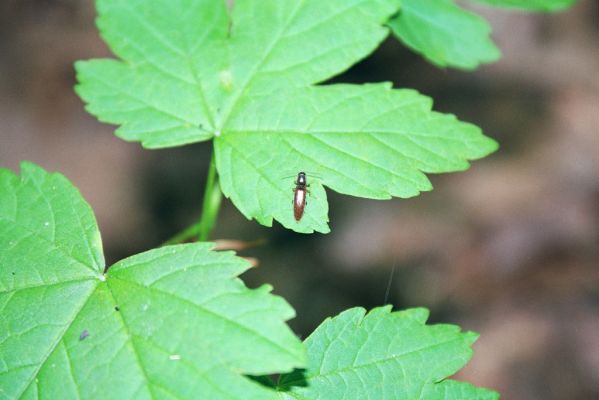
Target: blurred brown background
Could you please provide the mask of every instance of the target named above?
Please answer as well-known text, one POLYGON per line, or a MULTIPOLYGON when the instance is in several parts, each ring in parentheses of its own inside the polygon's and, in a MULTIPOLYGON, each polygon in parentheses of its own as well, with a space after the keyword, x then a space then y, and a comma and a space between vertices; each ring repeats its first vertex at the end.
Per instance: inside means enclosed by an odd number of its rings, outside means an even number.
MULTIPOLYGON (((268 239, 268 244, 242 253, 260 259, 260 266, 244 275, 250 287, 268 282, 297 309, 298 317, 290 323, 304 337, 324 318, 352 306, 374 307, 387 301, 398 308, 425 306, 431 309, 432 322, 451 322, 481 333, 474 358, 458 378, 500 390, 504 399, 582 400, 599 399, 599 1, 580 0, 576 8, 549 16, 476 8, 493 22, 494 37, 505 54, 501 61, 473 73, 436 69, 391 38, 370 58, 335 80, 357 82, 392 80, 397 87, 411 87, 435 98, 436 108, 477 124, 503 145, 497 154, 475 163, 469 172, 431 177, 436 189, 414 199, 379 202, 330 194, 332 234, 302 236, 279 228, 267 229, 244 219, 228 201, 224 204, 215 238, 268 239)), ((198 218, 210 150, 208 143, 173 150, 147 151, 113 137, 111 126, 102 125, 86 113, 71 87, 75 84, 72 63, 78 59, 110 55, 95 31, 93 0, 1 0, 0 11, 0 165, 17 170, 19 160, 30 160, 69 176, 97 212, 108 262, 154 247, 198 218)))

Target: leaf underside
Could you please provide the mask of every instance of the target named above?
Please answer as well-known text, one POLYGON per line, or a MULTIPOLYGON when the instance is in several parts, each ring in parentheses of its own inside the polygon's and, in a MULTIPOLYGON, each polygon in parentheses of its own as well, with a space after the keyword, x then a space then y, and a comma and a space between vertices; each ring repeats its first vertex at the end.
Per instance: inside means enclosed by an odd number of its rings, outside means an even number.
POLYGON ((407 46, 420 53, 435 65, 442 67, 449 66, 469 70, 475 69, 482 63, 489 63, 499 60, 500 52, 490 38, 491 28, 485 19, 456 5, 453 0, 403 0, 400 12, 396 17, 390 20, 389 25, 397 37, 404 42, 407 46))
POLYGON ((305 342, 308 354, 308 368, 304 371, 298 371, 281 376, 278 388, 283 399, 318 400, 341 399, 347 400, 372 399, 413 400, 417 399, 436 400, 495 400, 499 398, 498 394, 490 390, 475 387, 469 384, 447 379, 465 365, 472 355, 471 346, 478 336, 471 332, 463 332, 455 325, 425 325, 429 312, 424 309, 412 309, 400 312, 391 312, 391 306, 375 308, 366 315, 365 310, 360 308, 350 309, 331 319, 326 320, 305 342))
POLYGON ((21 178, 6 170, 0 170, 0 329, 0 399, 75 398, 98 399, 198 399, 277 399, 275 392, 243 376, 284 372, 303 365, 303 346, 283 322, 293 316, 293 310, 282 299, 270 294, 268 285, 254 290, 247 289, 237 276, 248 268, 248 263, 228 252, 213 252, 209 243, 165 247, 140 254, 116 263, 105 275, 100 236, 92 211, 74 187, 61 175, 49 174, 33 164, 23 163, 21 178))
POLYGON ((87 104, 87 109, 102 121, 119 125, 116 134, 126 140, 137 141, 150 148, 162 148, 213 139, 217 166, 223 192, 245 216, 268 226, 275 220, 297 232, 328 232, 328 206, 324 186, 344 194, 377 199, 414 196, 432 187, 424 174, 466 170, 468 161, 483 157, 496 149, 497 145, 474 126, 432 111, 430 99, 411 90, 394 90, 388 84, 313 86, 342 72, 372 52, 389 33, 384 24, 399 10, 400 0, 248 0, 235 2, 230 12, 222 0, 97 0, 98 24, 102 36, 120 60, 92 60, 76 64, 79 83, 76 90, 87 104), (294 177, 300 171, 307 171, 310 187, 304 216, 300 222, 294 220, 292 204, 294 177))
MULTIPOLYGON (((491 28, 485 19, 457 5, 455 0, 403 0, 400 12, 389 21, 389 26, 397 37, 410 48, 421 54, 432 63, 440 67, 451 67, 469 70, 473 70, 481 64, 495 62, 500 58, 501 53, 490 38, 491 28)), ((531 11, 550 12, 562 10, 574 4, 576 0, 472 0, 492 6, 511 8, 531 11)))

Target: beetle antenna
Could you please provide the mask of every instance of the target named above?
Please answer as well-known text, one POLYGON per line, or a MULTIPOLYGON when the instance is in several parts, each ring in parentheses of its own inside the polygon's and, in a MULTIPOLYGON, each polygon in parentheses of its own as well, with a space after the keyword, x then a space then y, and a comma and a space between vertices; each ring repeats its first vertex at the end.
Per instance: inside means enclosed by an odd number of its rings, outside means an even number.
MULTIPOLYGON (((308 172, 305 172, 305 173, 308 177, 319 178, 317 179, 322 179, 322 177, 321 175, 308 172)), ((292 175, 281 177, 281 179, 285 179, 294 178, 298 176, 298 174, 297 173, 292 175)))

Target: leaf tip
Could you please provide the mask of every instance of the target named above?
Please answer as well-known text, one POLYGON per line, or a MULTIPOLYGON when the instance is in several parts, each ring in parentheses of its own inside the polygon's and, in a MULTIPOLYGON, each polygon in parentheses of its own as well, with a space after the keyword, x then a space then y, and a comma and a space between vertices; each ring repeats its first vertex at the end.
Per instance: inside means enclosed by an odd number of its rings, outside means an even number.
POLYGON ((480 334, 476 332, 472 331, 465 331, 467 332, 463 332, 463 337, 465 342, 470 346, 471 346, 477 341, 480 336, 480 334))
POLYGON ((430 311, 428 309, 421 307, 417 307, 419 308, 412 308, 404 311, 398 312, 404 315, 403 316, 413 320, 421 324, 425 324, 427 320, 428 320, 430 315, 430 311))
POLYGON ((353 319, 358 322, 359 322, 364 319, 365 315, 366 315, 367 311, 364 307, 354 307, 340 313, 340 314, 334 317, 330 318, 330 320, 349 318, 349 319, 353 319))
POLYGON ((45 172, 40 166, 30 161, 26 160, 20 162, 20 166, 21 174, 23 175, 31 173, 36 173, 45 172))

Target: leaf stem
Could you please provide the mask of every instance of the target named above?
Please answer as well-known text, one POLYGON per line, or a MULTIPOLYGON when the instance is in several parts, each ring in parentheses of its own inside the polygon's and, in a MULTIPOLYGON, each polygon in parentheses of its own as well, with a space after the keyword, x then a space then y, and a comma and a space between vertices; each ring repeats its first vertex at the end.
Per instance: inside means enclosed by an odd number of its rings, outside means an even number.
POLYGON ((215 162, 214 152, 211 157, 207 180, 204 193, 202 210, 200 220, 174 236, 163 244, 170 245, 184 242, 195 237, 200 241, 204 241, 208 240, 211 232, 215 227, 222 200, 222 194, 218 180, 215 162))
POLYGON ((188 227, 184 230, 174 236, 163 243, 162 246, 177 244, 185 242, 199 234, 200 223, 197 223, 188 227))
POLYGON ((201 217, 199 223, 199 230, 198 241, 207 241, 216 223, 222 200, 222 194, 219 183, 216 168, 215 155, 213 151, 211 158, 208 174, 208 177, 204 194, 203 204, 201 217))

